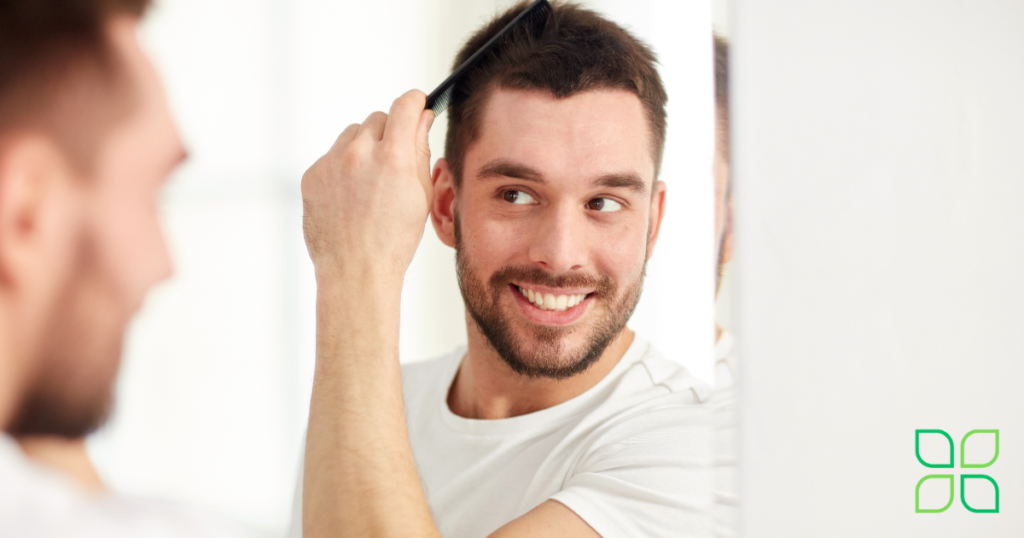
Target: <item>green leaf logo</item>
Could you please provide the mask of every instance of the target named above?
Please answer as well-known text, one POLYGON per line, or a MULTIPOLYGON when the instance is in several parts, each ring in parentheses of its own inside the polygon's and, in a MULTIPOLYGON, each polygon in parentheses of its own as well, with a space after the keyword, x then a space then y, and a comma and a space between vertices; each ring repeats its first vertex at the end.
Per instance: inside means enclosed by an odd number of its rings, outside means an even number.
POLYGON ((943 475, 927 475, 918 482, 915 493, 915 513, 938 513, 943 512, 951 506, 955 498, 954 491, 954 475, 949 474, 943 475), (927 481, 934 479, 944 479, 948 480, 949 486, 949 494, 947 503, 942 508, 934 509, 924 509, 920 507, 920 494, 921 486, 927 481))
POLYGON ((991 466, 997 460, 999 453, 999 430, 972 430, 965 435, 961 442, 961 468, 983 468, 991 466), (986 463, 980 464, 970 464, 966 462, 966 446, 967 440, 976 434, 988 434, 994 436, 994 445, 995 449, 991 460, 986 463))
POLYGON ((970 511, 976 513, 999 513, 999 490, 997 482, 989 476, 985 475, 971 475, 965 474, 961 476, 961 501, 965 508, 970 511), (965 481, 969 479, 986 480, 991 483, 994 490, 995 503, 994 508, 988 509, 978 509, 969 505, 965 497, 966 487, 965 481))
POLYGON ((928 430, 920 430, 916 430, 915 441, 915 450, 918 461, 923 465, 930 468, 954 468, 954 444, 952 439, 946 431, 936 429, 928 430), (945 437, 948 442, 949 450, 949 456, 948 463, 930 463, 925 461, 922 457, 920 451, 920 443, 922 434, 939 434, 945 437))
MULTIPOLYGON (((975 429, 964 435, 960 444, 960 469, 977 469, 990 467, 997 461, 999 454, 999 429, 975 429), (978 445, 988 446, 985 438, 988 437, 994 449, 991 457, 986 463, 979 463, 988 455, 983 455, 980 460, 970 463, 967 454, 968 442, 973 436, 977 441, 972 444, 972 454, 976 454, 978 445)), ((941 513, 950 508, 955 498, 955 474, 932 474, 924 477, 918 482, 915 491, 915 513, 941 513), (948 480, 948 500, 942 508, 921 508, 921 487, 928 481, 948 480)), ((960 499, 963 506, 972 513, 999 513, 999 488, 997 483, 991 476, 979 474, 960 474, 960 499), (987 488, 985 481, 991 484, 991 490, 994 495, 994 506, 990 508, 976 508, 967 501, 967 486, 969 480, 973 484, 971 490, 977 492, 979 488, 987 488)), ((915 454, 918 461, 924 466, 930 468, 953 468, 955 463, 953 438, 946 432, 938 429, 917 429, 915 433, 915 454), (921 435, 940 435, 945 438, 949 448, 948 461, 936 462, 926 461, 921 454, 921 435)))

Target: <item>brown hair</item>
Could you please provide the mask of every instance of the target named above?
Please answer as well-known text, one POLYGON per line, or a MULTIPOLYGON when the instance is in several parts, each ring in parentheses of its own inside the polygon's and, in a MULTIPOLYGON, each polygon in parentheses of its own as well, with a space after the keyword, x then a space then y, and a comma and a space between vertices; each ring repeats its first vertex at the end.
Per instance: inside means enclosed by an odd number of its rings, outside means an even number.
POLYGON ((107 24, 111 18, 120 15, 140 18, 149 4, 149 0, 0 0, 0 139, 17 130, 34 129, 51 136, 66 154, 70 164, 83 171, 87 170, 103 134, 126 110, 128 84, 121 75, 120 64, 114 56, 107 34, 107 24))
MULTIPOLYGON (((549 91, 557 98, 565 98, 584 91, 599 89, 621 89, 634 93, 641 101, 649 122, 656 174, 660 166, 665 141, 667 95, 655 65, 656 57, 650 48, 621 27, 592 11, 570 3, 552 2, 552 11, 539 36, 517 31, 485 61, 468 73, 455 87, 449 112, 445 156, 453 173, 456 187, 460 184, 465 153, 478 136, 480 119, 490 91, 499 88, 549 91)), ((458 66, 505 26, 527 5, 523 1, 494 19, 471 37, 457 55, 454 65, 458 66)))
POLYGON ((729 45, 725 38, 714 35, 715 102, 716 108, 716 143, 719 144, 727 162, 730 154, 729 149, 730 140, 729 125, 729 78, 728 74, 729 58, 729 45))

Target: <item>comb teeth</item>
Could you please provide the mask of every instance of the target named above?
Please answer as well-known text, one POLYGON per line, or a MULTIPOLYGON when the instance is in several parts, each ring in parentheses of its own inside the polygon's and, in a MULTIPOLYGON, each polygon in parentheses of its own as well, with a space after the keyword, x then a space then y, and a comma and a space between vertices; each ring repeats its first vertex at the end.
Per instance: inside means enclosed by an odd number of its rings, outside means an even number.
POLYGON ((503 46, 508 40, 512 32, 521 28, 536 35, 541 34, 549 15, 553 12, 549 0, 537 0, 517 15, 514 19, 464 62, 432 92, 428 95, 425 108, 432 110, 436 116, 446 110, 450 104, 453 97, 454 87, 464 73, 482 61, 489 55, 493 55, 493 48, 503 46))
POLYGON ((448 108, 454 88, 454 84, 449 84, 440 94, 435 97, 432 104, 428 103, 427 108, 431 109, 437 117, 448 108))

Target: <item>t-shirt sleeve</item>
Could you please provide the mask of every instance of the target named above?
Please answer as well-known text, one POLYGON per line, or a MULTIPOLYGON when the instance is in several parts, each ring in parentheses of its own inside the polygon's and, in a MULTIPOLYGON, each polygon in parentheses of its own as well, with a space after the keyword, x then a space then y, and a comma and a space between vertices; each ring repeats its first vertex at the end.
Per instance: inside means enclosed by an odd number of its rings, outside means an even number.
POLYGON ((714 434, 708 405, 665 405, 627 417, 596 432, 559 492, 551 497, 574 511, 604 538, 633 537, 690 537, 709 536, 712 531, 711 513, 714 502, 713 473, 714 434))

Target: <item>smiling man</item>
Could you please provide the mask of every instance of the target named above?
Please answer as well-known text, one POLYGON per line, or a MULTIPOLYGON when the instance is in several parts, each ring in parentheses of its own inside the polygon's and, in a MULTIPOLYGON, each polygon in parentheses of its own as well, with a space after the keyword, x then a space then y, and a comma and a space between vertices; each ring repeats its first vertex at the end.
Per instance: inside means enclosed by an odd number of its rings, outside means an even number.
MULTIPOLYGON (((449 112, 446 154, 430 172, 426 135, 433 113, 423 111, 423 94, 414 91, 397 100, 389 115, 378 113, 344 131, 332 149, 303 178, 307 241, 318 281, 317 375, 313 391, 302 500, 308 509, 302 527, 307 538, 342 531, 362 536, 593 536, 614 537, 703 535, 711 531, 708 515, 712 505, 710 390, 625 327, 641 295, 645 266, 653 253, 664 211, 666 187, 657 177, 665 138, 665 93, 650 50, 620 27, 577 5, 556 4, 540 37, 517 36, 460 83, 449 112), (441 240, 455 249, 459 282, 466 308, 468 346, 435 360, 398 367, 398 321, 402 279, 418 243, 427 214, 441 240)), ((523 8, 516 5, 471 37, 455 61, 458 66, 523 8)))

